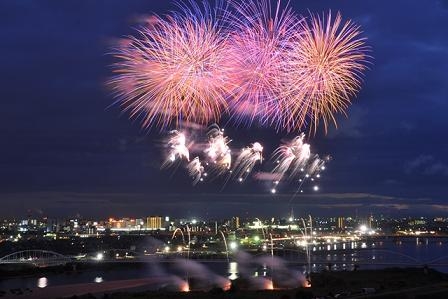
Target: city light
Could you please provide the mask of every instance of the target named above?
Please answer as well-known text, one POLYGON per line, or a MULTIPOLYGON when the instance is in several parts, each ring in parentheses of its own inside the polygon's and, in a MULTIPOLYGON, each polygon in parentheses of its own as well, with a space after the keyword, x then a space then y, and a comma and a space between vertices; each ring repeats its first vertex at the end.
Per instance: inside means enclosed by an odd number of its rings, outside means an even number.
POLYGON ((229 246, 231 250, 236 250, 238 246, 238 245, 235 241, 231 241, 233 242, 230 242, 229 246))
POLYGON ((359 228, 360 232, 363 233, 367 232, 367 226, 365 225, 361 225, 359 228))
POLYGON ((96 258, 96 260, 103 260, 104 258, 104 257, 103 253, 97 253, 96 258))

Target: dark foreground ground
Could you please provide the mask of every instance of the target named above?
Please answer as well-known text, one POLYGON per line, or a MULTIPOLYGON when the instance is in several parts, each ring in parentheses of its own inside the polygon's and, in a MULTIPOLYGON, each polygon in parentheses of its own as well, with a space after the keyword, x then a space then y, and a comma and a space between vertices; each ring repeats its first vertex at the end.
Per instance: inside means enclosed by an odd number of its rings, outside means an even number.
POLYGON ((441 298, 448 298, 448 275, 430 269, 416 268, 390 268, 392 269, 376 270, 329 272, 316 273, 312 275, 312 287, 286 290, 249 291, 237 286, 245 283, 236 283, 229 292, 216 289, 206 292, 200 292, 194 291, 186 293, 174 293, 159 291, 105 293, 97 295, 85 295, 71 298, 85 299, 90 298, 128 299, 142 299, 146 298, 157 299, 238 299, 290 299, 313 298, 394 298, 417 298, 421 299, 426 298, 436 299, 441 298))
POLYGON ((259 291, 247 290, 248 284, 245 280, 234 280, 231 288, 228 292, 217 288, 210 291, 171 292, 167 290, 148 291, 148 285, 162 285, 164 277, 153 277, 138 279, 110 281, 99 284, 91 283, 77 284, 49 287, 42 289, 0 291, 0 299, 20 298, 35 299, 67 298, 80 299, 199 299, 278 299, 345 298, 395 298, 402 299, 413 298, 448 299, 448 274, 441 273, 430 269, 422 268, 389 268, 391 269, 329 272, 314 273, 311 278, 312 286, 308 288, 302 288, 283 290, 279 289, 259 291))

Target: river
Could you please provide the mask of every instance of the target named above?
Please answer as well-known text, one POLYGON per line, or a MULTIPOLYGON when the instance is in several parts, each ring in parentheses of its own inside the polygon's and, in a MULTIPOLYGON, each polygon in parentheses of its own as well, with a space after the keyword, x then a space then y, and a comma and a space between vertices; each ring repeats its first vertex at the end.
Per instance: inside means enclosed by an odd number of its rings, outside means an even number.
MULTIPOLYGON (((310 245, 310 265, 314 272, 324 270, 331 266, 332 270, 352 270, 356 264, 361 269, 378 269, 392 267, 407 267, 427 265, 432 268, 448 274, 448 238, 411 238, 376 238, 358 242, 332 243, 330 239, 327 244, 315 245, 310 245)), ((5 291, 16 288, 26 289, 45 288, 49 286, 54 286, 81 283, 96 283, 100 284, 107 281, 146 278, 162 274, 173 274, 181 276, 186 272, 186 268, 209 273, 214 273, 220 276, 235 278, 241 275, 244 271, 249 272, 253 275, 265 275, 262 264, 256 264, 257 257, 250 257, 254 260, 246 262, 242 271, 241 261, 228 264, 227 260, 209 261, 193 261, 185 266, 174 266, 170 263, 144 263, 136 267, 115 267, 103 269, 91 269, 61 273, 49 273, 24 277, 3 278, 0 282, 0 289, 5 291)), ((308 265, 305 254, 292 251, 285 251, 281 256, 282 262, 289 268, 299 272, 306 271, 308 265)), ((269 256, 269 249, 265 255, 269 256)))

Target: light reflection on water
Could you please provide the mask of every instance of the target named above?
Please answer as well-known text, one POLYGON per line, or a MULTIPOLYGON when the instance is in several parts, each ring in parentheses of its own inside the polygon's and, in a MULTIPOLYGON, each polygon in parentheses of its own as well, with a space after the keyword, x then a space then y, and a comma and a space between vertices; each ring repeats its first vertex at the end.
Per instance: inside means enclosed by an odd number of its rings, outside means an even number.
POLYGON ((94 282, 97 283, 102 283, 104 281, 102 277, 101 276, 97 276, 96 278, 95 276, 94 282))
MULTIPOLYGON (((448 272, 448 257, 440 260, 441 265, 432 266, 429 262, 448 255, 448 238, 438 239, 420 238, 418 243, 415 238, 391 238, 372 241, 367 241, 324 244, 312 247, 311 256, 312 271, 320 271, 326 269, 331 262, 333 270, 353 270, 356 263, 362 269, 377 269, 396 266, 406 267, 406 263, 410 266, 421 266, 426 263, 431 267, 443 272, 448 272)), ((36 276, 32 277, 4 279, 0 280, 0 290, 7 290, 13 288, 44 288, 51 286, 78 283, 86 283, 90 282, 101 283, 105 281, 142 278, 152 276, 152 265, 148 263, 148 265, 140 268, 119 268, 99 270, 88 270, 63 274, 48 274, 44 277, 36 276)), ((221 262, 204 264, 207 268, 216 273, 233 280, 239 277, 242 265, 238 266, 234 261, 229 264, 225 260, 221 262)), ((304 253, 287 254, 280 258, 287 260, 289 268, 299 270, 303 268, 304 253)), ((258 271, 258 276, 263 276, 263 271, 258 271)))
POLYGON ((40 288, 44 288, 48 286, 48 279, 46 277, 42 277, 38 279, 37 282, 37 287, 40 288))

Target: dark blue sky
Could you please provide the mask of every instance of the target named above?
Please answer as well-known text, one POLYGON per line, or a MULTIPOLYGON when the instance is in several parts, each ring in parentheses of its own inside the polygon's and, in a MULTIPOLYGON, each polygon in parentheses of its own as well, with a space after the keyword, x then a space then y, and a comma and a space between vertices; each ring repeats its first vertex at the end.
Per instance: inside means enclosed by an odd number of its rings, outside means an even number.
MULTIPOLYGON (((161 136, 155 131, 149 133, 141 130, 138 123, 129 121, 117 108, 107 108, 114 100, 103 84, 111 74, 110 64, 114 61, 107 53, 116 38, 131 34, 139 16, 155 13, 164 14, 175 7, 166 1, 134 0, 64 1, 4 0, 0 2, 0 98, 2 102, 0 125, 2 144, 0 148, 0 217, 22 215, 30 211, 52 216, 80 214, 90 216, 168 214, 177 216, 284 215, 288 212, 290 195, 267 196, 266 187, 251 181, 245 186, 229 186, 223 192, 219 182, 193 187, 181 171, 170 178, 170 173, 160 172, 160 150, 155 145, 161 136)), ((448 1, 377 1, 319 1, 291 0, 293 6, 298 13, 340 11, 345 19, 350 18, 361 25, 374 57, 371 68, 366 74, 363 89, 348 111, 349 118, 340 118, 338 130, 331 130, 327 136, 319 134, 310 141, 318 153, 330 153, 334 157, 321 184, 321 192, 294 198, 296 213, 332 214, 377 213, 409 215, 418 213, 446 215, 448 211, 448 75, 448 1)), ((267 128, 234 129, 229 127, 227 133, 242 144, 265 139, 266 154, 271 152, 283 136, 267 128)), ((283 193, 294 191, 290 188, 283 193)))

